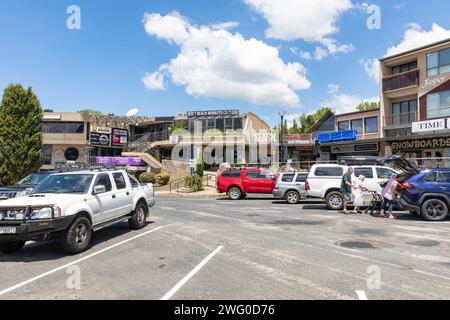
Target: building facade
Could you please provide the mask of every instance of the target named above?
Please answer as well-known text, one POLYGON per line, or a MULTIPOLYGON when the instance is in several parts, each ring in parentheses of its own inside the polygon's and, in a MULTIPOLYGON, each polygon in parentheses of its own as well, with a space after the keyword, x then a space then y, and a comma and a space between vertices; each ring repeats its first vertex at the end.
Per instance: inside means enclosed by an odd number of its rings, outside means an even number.
POLYGON ((381 113, 383 129, 381 133, 384 140, 384 155, 395 154, 417 159, 419 163, 425 165, 426 159, 439 159, 437 166, 450 165, 444 158, 450 157, 450 105, 450 39, 439 42, 393 56, 380 59, 381 85, 381 113))

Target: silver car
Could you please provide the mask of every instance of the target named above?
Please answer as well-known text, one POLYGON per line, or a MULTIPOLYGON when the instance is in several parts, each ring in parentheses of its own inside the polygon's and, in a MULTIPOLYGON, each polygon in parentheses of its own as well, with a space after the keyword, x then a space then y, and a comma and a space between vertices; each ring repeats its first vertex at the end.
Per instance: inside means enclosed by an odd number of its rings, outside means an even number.
POLYGON ((309 197, 306 191, 306 182, 308 173, 304 172, 299 172, 297 173, 284 173, 279 176, 277 180, 275 188, 273 191, 273 195, 275 198, 284 199, 290 204, 297 204, 301 199, 309 197))

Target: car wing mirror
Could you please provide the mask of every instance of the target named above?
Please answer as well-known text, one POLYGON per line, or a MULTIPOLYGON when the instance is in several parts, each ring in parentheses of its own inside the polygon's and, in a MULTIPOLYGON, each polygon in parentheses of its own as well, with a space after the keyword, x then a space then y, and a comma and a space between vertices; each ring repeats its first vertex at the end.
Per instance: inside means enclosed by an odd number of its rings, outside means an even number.
POLYGON ((101 194, 106 192, 106 186, 102 185, 98 185, 100 186, 95 186, 93 192, 94 195, 101 194))
POLYGON ((26 195, 29 195, 33 192, 33 188, 27 188, 25 191, 26 195))

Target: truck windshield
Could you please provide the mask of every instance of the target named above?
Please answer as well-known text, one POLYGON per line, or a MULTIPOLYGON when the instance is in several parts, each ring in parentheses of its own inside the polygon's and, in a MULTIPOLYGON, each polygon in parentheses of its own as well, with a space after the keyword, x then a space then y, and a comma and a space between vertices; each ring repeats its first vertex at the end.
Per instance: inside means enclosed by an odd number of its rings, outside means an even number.
POLYGON ((23 179, 18 182, 18 185, 29 186, 35 186, 39 184, 41 182, 47 177, 49 176, 49 174, 37 173, 33 174, 31 174, 27 176, 23 179))
POLYGON ((64 174, 62 175, 56 175, 50 176, 45 180, 34 190, 33 194, 44 193, 54 193, 83 194, 87 193, 91 184, 93 178, 93 174, 64 174))

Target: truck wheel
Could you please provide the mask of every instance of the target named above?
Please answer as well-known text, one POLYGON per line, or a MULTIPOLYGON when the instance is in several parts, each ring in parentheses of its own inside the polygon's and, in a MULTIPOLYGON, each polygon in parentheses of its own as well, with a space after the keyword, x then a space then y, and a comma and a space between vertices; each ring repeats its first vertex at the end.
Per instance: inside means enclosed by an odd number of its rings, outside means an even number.
POLYGON ((65 231, 63 231, 60 239, 60 243, 64 251, 70 254, 77 254, 87 250, 92 238, 92 230, 90 221, 85 217, 77 217, 72 223, 65 231))
POLYGON ((242 193, 240 189, 236 187, 232 187, 228 192, 229 199, 232 200, 237 200, 241 199, 242 195, 242 193))
POLYGON ((20 250, 24 247, 25 243, 26 242, 10 242, 6 243, 0 243, 0 252, 4 254, 9 254, 14 253, 20 250))
POLYGON ((286 195, 286 201, 290 204, 298 204, 299 200, 300 200, 300 196, 298 192, 294 191, 289 191, 286 195))
POLYGON ((343 196, 340 192, 336 191, 332 192, 330 192, 326 197, 326 203, 327 209, 332 210, 341 210, 343 207, 343 196))
POLYGON ((422 205, 421 210, 421 214, 424 219, 428 221, 445 221, 448 215, 448 207, 446 203, 442 200, 440 199, 430 199, 425 201, 422 205))
POLYGON ((130 228, 134 230, 138 230, 144 228, 146 225, 146 218, 148 214, 148 208, 143 202, 139 202, 137 205, 136 209, 132 212, 132 216, 129 220, 128 219, 130 228))

